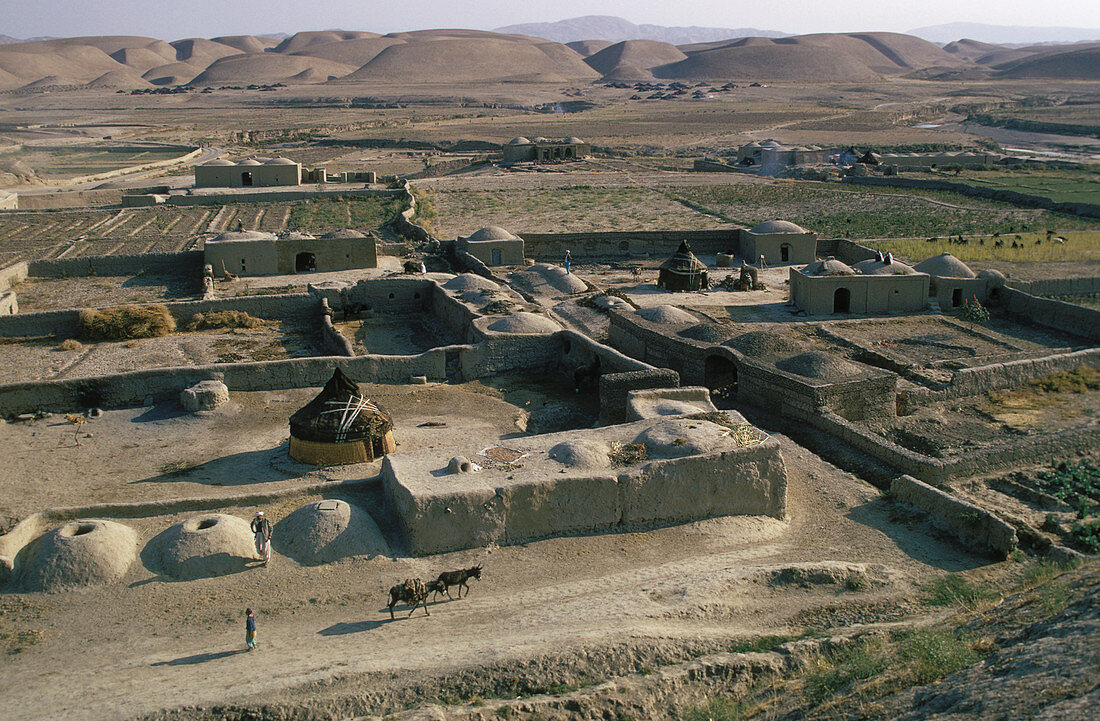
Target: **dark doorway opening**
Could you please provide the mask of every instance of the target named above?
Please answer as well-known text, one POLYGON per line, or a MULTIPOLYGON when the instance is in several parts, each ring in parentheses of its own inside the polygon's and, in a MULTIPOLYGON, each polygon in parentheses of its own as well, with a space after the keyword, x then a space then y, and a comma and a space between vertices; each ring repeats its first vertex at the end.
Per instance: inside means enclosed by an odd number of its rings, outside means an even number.
POLYGON ((952 292, 952 307, 958 307, 962 305, 962 288, 954 288, 952 292))
POLYGON ((704 372, 704 384, 711 392, 711 398, 717 408, 722 409, 732 409, 736 400, 738 385, 738 374, 736 365, 730 360, 722 356, 714 355, 706 358, 704 372))
POLYGON ((501 253, 501 249, 493 249, 491 252, 491 265, 496 266, 501 265, 502 260, 501 253))
POLYGON ((837 288, 834 294, 834 313, 850 313, 850 290, 846 288, 837 288))
POLYGON ((241 180, 243 186, 249 187, 253 185, 253 177, 251 172, 243 172, 241 180))
POLYGON ((789 262, 790 252, 790 248, 789 244, 782 244, 780 250, 781 258, 781 262, 785 263, 789 262))
POLYGON ((315 254, 307 252, 297 253, 295 264, 295 272, 310 272, 316 270, 316 263, 315 254))

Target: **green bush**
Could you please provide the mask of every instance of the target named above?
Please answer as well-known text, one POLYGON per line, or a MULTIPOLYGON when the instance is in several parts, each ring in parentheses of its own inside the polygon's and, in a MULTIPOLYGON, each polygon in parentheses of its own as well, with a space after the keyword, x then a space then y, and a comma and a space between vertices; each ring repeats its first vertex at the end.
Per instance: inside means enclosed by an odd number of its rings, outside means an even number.
POLYGON ((900 648, 900 658, 912 664, 917 683, 926 684, 954 673, 975 663, 980 659, 980 655, 975 651, 968 639, 950 631, 926 629, 912 632, 903 639, 900 648))
POLYGON ((1091 554, 1096 554, 1100 553, 1100 522, 1093 522, 1089 523, 1078 523, 1071 527, 1070 532, 1070 536, 1076 545, 1077 545, 1084 551, 1091 554))

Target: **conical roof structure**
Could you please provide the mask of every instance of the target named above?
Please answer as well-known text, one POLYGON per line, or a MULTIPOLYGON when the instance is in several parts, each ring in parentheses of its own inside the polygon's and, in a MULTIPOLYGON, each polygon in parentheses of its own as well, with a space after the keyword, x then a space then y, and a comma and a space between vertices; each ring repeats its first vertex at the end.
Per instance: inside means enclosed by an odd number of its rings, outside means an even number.
POLYGON ((704 289, 709 285, 708 272, 707 266, 697 259, 691 251, 686 239, 680 245, 675 254, 662 263, 659 270, 658 286, 670 291, 690 291, 704 289))
POLYGON ((379 404, 362 395, 356 382, 336 367, 331 378, 316 397, 290 417, 290 455, 297 460, 318 465, 331 465, 364 462, 393 451, 396 446, 392 435, 393 425, 392 416, 379 404))

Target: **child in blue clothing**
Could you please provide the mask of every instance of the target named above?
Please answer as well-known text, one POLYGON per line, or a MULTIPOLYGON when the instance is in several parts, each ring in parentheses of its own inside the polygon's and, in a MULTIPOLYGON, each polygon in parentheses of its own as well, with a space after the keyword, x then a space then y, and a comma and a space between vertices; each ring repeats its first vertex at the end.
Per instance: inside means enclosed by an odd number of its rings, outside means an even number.
POLYGON ((246 610, 246 644, 249 651, 253 650, 256 646, 256 620, 251 607, 246 610))

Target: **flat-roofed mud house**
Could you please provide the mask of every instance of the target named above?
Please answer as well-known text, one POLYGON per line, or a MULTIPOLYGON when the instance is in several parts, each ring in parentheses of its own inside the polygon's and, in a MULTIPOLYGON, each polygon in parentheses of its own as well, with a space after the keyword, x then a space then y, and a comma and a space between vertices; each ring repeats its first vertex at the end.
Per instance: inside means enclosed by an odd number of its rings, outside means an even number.
POLYGON ((374 238, 354 230, 332 231, 318 238, 296 231, 277 236, 271 233, 258 231, 226 232, 206 241, 204 245, 204 261, 212 266, 216 273, 227 272, 241 276, 256 276, 377 267, 376 243, 374 238))

